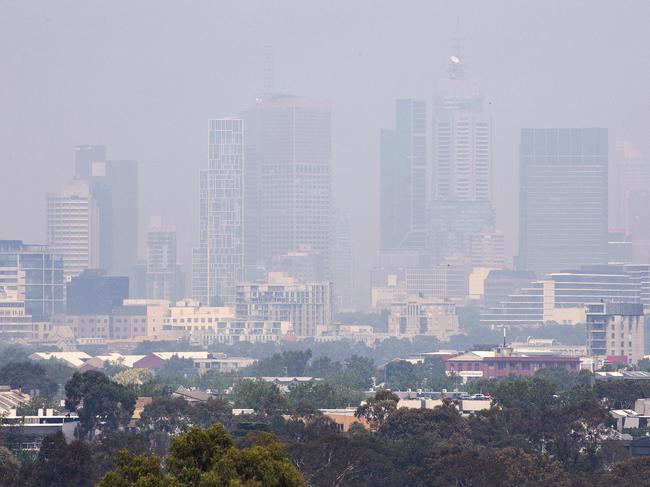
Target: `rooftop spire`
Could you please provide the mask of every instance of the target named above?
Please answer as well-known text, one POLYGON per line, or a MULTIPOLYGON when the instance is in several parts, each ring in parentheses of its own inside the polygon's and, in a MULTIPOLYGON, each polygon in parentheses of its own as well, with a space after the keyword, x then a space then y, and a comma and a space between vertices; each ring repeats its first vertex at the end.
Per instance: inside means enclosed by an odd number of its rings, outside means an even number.
POLYGON ((452 50, 453 54, 450 58, 449 67, 449 75, 450 79, 460 79, 464 78, 463 49, 463 44, 464 38, 461 34, 461 28, 460 19, 457 17, 457 30, 456 35, 453 40, 452 50))

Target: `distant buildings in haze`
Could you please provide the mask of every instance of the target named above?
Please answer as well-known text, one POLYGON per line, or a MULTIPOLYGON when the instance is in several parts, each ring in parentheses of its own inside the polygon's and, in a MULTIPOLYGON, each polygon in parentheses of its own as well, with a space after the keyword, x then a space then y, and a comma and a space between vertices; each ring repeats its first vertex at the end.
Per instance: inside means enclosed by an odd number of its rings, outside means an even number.
POLYGON ((533 271, 540 275, 574 268, 584 265, 605 264, 607 260, 608 204, 608 131, 603 128, 550 129, 523 129, 521 133, 520 154, 520 165, 519 268, 533 271))

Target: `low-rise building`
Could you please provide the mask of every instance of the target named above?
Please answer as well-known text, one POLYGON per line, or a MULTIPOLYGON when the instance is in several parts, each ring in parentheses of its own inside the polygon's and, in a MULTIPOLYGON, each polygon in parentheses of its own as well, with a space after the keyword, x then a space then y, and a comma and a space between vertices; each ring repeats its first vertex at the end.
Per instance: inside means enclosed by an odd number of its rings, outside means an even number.
POLYGON ((37 415, 33 416, 27 416, 17 415, 16 410, 12 409, 7 415, 0 415, 0 428, 14 428, 20 431, 21 442, 13 447, 23 451, 39 451, 43 439, 47 436, 61 431, 68 442, 74 440, 74 433, 76 428, 79 423, 79 419, 76 413, 56 414, 53 409, 39 409, 37 415))
POLYGON ((68 366, 75 368, 81 368, 86 362, 92 358, 92 356, 84 352, 78 351, 71 351, 69 352, 36 352, 30 355, 29 358, 36 361, 53 359, 62 361, 68 366))
POLYGON ((528 337, 525 342, 513 342, 512 346, 514 353, 519 353, 527 355, 555 355, 579 357, 586 357, 588 353, 586 345, 564 345, 554 339, 543 339, 528 337))
POLYGON ((333 304, 331 283, 326 281, 320 282, 300 282, 282 273, 269 272, 267 282, 263 283, 245 283, 237 286, 237 316, 242 319, 249 320, 288 322, 292 324, 296 335, 301 336, 316 336, 318 327, 330 327, 332 322, 333 304))
POLYGON ((650 399, 646 398, 636 399, 633 411, 629 409, 611 410, 610 414, 616 423, 616 429, 621 433, 628 429, 646 429, 650 424, 650 399))
POLYGON ((183 330, 183 325, 177 325, 169 324, 165 325, 165 330, 174 332, 176 336, 189 338, 191 344, 207 347, 216 344, 232 344, 241 342, 260 343, 266 343, 279 342, 285 338, 293 335, 293 325, 286 321, 269 321, 225 318, 213 322, 206 326, 196 330, 183 330))
POLYGON ((192 403, 209 401, 208 400, 213 397, 213 396, 207 392, 196 389, 190 389, 180 386, 172 393, 172 397, 177 398, 181 398, 188 402, 192 403))
POLYGON ((243 379, 252 380, 262 380, 271 383, 275 385, 283 392, 288 392, 291 386, 310 383, 311 382, 321 381, 324 379, 320 378, 303 376, 298 377, 296 376, 265 376, 261 377, 246 377, 243 379))
POLYGON ((237 372, 251 365, 257 361, 255 359, 244 357, 220 357, 212 355, 213 356, 203 359, 193 359, 194 365, 199 375, 203 375, 204 373, 212 370, 221 373, 237 372))
POLYGON ((21 390, 11 389, 11 387, 7 385, 0 385, 0 416, 7 414, 12 410, 17 409, 20 405, 28 403, 30 400, 30 395, 25 393, 21 390))
POLYGON ((424 298, 417 296, 412 296, 404 302, 394 303, 390 308, 390 314, 388 318, 388 334, 394 336, 412 336, 423 335, 434 336, 441 341, 447 341, 452 336, 461 333, 455 304, 433 298, 424 298))
POLYGON ((320 412, 334 422, 337 426, 338 431, 343 432, 348 432, 350 428, 353 424, 361 425, 364 429, 369 430, 370 428, 366 418, 359 418, 355 416, 357 408, 355 407, 349 407, 351 408, 327 409, 319 409, 320 412))
POLYGON ((498 379, 512 376, 519 376, 528 377, 532 376, 538 371, 546 368, 559 367, 571 372, 578 372, 580 368, 580 358, 576 357, 553 355, 531 355, 515 354, 510 347, 502 347, 494 351, 471 351, 446 360, 444 364, 446 374, 460 376, 464 381, 481 378, 490 379, 498 379))

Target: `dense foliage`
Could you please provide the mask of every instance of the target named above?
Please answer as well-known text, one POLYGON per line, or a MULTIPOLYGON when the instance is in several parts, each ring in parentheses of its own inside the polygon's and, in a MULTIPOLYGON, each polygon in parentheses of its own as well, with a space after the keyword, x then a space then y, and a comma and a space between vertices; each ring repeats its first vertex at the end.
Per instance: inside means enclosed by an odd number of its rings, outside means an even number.
MULTIPOLYGON (((28 362, 25 350, 15 348, 0 349, 0 374, 7 382, 34 385, 41 394, 20 410, 27 414, 47 405, 60 389, 65 390, 66 408, 79 414, 81 422, 75 441, 66 442, 61 434, 47 437, 37 455, 19 451, 25 433, 19 428, 0 428, 0 487, 85 486, 277 485, 348 486, 366 485, 459 486, 532 486, 543 485, 578 486, 644 485, 650 475, 650 459, 629 457, 627 449, 613 439, 609 408, 632 408, 637 398, 650 397, 650 386, 641 381, 592 382, 591 373, 571 373, 561 369, 543 369, 531 378, 509 378, 498 381, 483 380, 464 385, 445 375, 442 362, 434 358, 415 364, 403 361, 386 361, 343 346, 332 358, 322 355, 323 348, 284 350, 272 347, 258 363, 238 374, 207 373, 200 377, 187 361, 174 359, 156 373, 116 370, 75 373, 59 363, 28 362), (430 410, 398 409, 399 398, 389 389, 460 389, 492 395, 494 407, 471 415, 461 415, 451 402, 430 410), (370 425, 370 432, 357 424, 344 433, 318 409, 358 406, 372 386, 376 392, 356 410, 357 419, 370 425), (212 389, 217 395, 207 401, 190 403, 171 394, 180 385, 212 389), (282 389, 262 377, 284 375, 320 378, 282 389), (132 417, 136 396, 153 397, 136 422, 132 417), (252 409, 253 414, 233 415, 233 407, 252 409)), ((386 341, 385 355, 390 346, 402 347, 402 341, 386 341)), ((632 432, 642 436, 647 431, 632 432)))

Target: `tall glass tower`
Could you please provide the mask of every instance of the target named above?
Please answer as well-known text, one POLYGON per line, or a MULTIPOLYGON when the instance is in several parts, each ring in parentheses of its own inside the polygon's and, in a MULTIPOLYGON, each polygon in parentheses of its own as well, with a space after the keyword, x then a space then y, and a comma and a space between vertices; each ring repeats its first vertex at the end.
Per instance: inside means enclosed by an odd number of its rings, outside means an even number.
POLYGON ((209 165, 207 170, 202 170, 200 174, 200 238, 199 245, 193 252, 192 296, 207 305, 235 305, 236 285, 243 280, 243 179, 244 164, 243 143, 243 121, 239 119, 216 119, 209 121, 209 165))
POLYGON ((519 268, 535 271, 539 275, 578 267, 582 265, 607 263, 608 193, 608 131, 604 128, 551 129, 523 129, 521 133, 520 152, 520 169, 519 268))
MULTIPOLYGON (((331 118, 330 107, 327 101, 288 95, 274 94, 259 98, 253 106, 242 115, 246 125, 246 158, 244 183, 245 207, 245 258, 247 270, 267 266, 276 258, 298 251, 310 253, 323 260, 325 269, 329 269, 332 226, 331 221, 331 118)), ((249 279, 255 277, 253 272, 247 272, 249 279)))
POLYGON ((380 131, 380 250, 424 250, 426 242, 426 177, 427 169, 426 146, 426 102, 417 100, 404 99, 396 101, 396 116, 395 129, 380 131))

